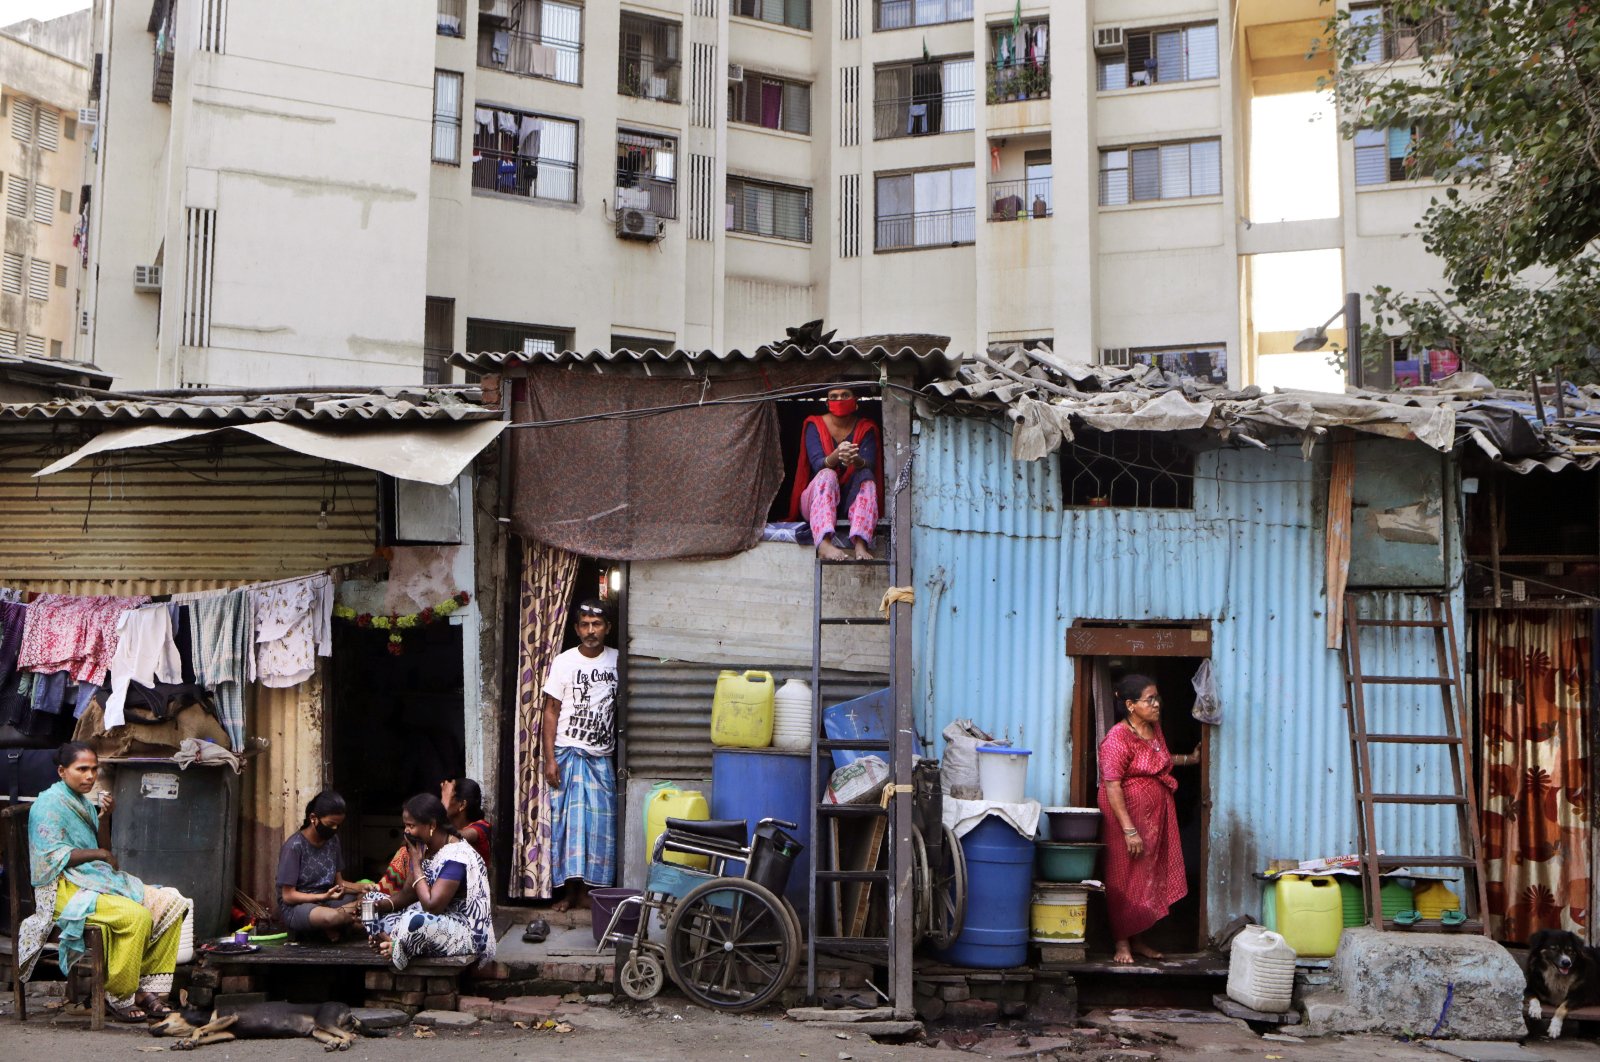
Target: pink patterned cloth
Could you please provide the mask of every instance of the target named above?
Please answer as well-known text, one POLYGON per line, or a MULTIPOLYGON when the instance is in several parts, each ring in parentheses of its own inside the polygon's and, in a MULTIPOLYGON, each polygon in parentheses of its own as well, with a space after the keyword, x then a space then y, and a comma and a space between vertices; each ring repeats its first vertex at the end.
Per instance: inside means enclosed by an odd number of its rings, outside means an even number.
MULTIPOLYGON (((814 542, 820 542, 835 531, 840 497, 840 487, 838 473, 833 468, 823 468, 816 473, 801 497, 801 515, 809 522, 814 542)), ((849 509, 850 537, 863 539, 870 548, 879 514, 877 483, 869 478, 860 487, 849 509)))
POLYGON ((1104 846, 1104 881, 1108 915, 1114 938, 1122 941, 1147 930, 1168 913, 1170 906, 1185 896, 1187 889, 1173 793, 1178 785, 1171 773, 1172 759, 1158 726, 1149 742, 1141 738, 1125 723, 1119 723, 1110 730, 1099 749, 1100 786, 1098 803, 1102 813, 1102 842, 1104 846), (1107 799, 1105 783, 1121 781, 1125 806, 1144 844, 1144 853, 1135 859, 1128 854, 1122 827, 1107 799))
POLYGON ((69 671, 74 680, 81 683, 103 684, 118 643, 117 623, 122 613, 149 601, 149 597, 84 597, 42 593, 28 605, 16 668, 42 673, 69 671))

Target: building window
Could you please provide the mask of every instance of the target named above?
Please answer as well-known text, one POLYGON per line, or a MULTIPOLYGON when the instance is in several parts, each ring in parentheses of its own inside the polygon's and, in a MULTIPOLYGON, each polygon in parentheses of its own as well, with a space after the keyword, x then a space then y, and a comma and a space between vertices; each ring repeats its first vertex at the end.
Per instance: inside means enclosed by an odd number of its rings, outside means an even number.
POLYGON ((737 16, 805 30, 811 29, 811 0, 731 0, 730 13, 737 16))
POLYGON ((553 201, 576 202, 578 123, 527 112, 478 106, 475 110, 473 170, 473 188, 487 191, 553 201))
POLYGON ((465 36, 465 0, 438 0, 436 29, 437 35, 460 38, 465 36))
POLYGON ((887 139, 974 129, 974 99, 973 58, 968 57, 881 66, 875 69, 875 139, 887 139))
POLYGON ((1024 180, 989 181, 990 204, 990 221, 1006 221, 1031 218, 1044 219, 1053 214, 1051 153, 1047 150, 1027 151, 1024 156, 1024 180))
POLYGON ((478 66, 519 75, 575 84, 580 82, 581 67, 583 10, 581 5, 553 0, 501 0, 492 5, 493 10, 479 12, 478 66))
POLYGON ((61 131, 61 113, 41 106, 38 110, 37 127, 37 143, 42 150, 58 151, 61 131))
POLYGON ((1437 13, 1422 21, 1399 16, 1388 3, 1351 4, 1350 11, 1350 25, 1359 54, 1359 61, 1370 63, 1411 60, 1449 48, 1451 29, 1449 15, 1437 13))
POLYGON ((742 80, 729 83, 729 121, 796 133, 809 134, 811 130, 810 114, 811 86, 805 83, 747 71, 742 80))
POLYGON ((462 120, 463 75, 458 72, 436 70, 435 77, 432 153, 432 162, 454 165, 460 165, 460 136, 462 120))
POLYGON ((68 277, 68 268, 64 265, 56 265, 54 271, 54 282, 56 287, 61 288, 66 288, 68 277))
POLYGON ((72 213, 72 194, 70 190, 63 189, 60 194, 60 211, 64 213, 72 213))
POLYGON ((24 260, 22 256, 9 252, 4 252, 0 262, 0 292, 12 295, 21 295, 23 291, 22 281, 24 260))
POLYGON ((1123 50, 1099 57, 1097 87, 1103 91, 1157 84, 1213 79, 1219 77, 1218 35, 1216 22, 1209 22, 1190 26, 1125 33, 1123 50))
POLYGON ((32 100, 14 97, 9 97, 12 137, 24 144, 32 144, 34 137, 34 131, 36 106, 32 100))
POLYGON ((875 201, 876 250, 884 250, 969 244, 975 242, 974 167, 960 167, 877 177, 875 201))
POLYGON ((809 243, 812 237, 812 192, 807 189, 731 176, 727 178, 725 227, 727 231, 809 243))
POLYGON ((17 175, 12 174, 6 189, 6 211, 9 216, 20 219, 26 219, 29 214, 29 201, 28 182, 17 175))
POLYGON ((35 258, 29 261, 28 276, 28 298, 37 301, 48 301, 52 275, 52 268, 49 262, 35 258))
POLYGON ((449 359, 452 352, 454 332, 454 300, 448 298, 428 297, 426 301, 424 345, 424 383, 432 385, 449 383, 450 378, 449 359))
POLYGON ((1392 127, 1385 129, 1358 129, 1354 136, 1355 162, 1355 179, 1357 185, 1372 185, 1410 180, 1417 176, 1411 172, 1411 158, 1413 143, 1412 127, 1392 127))
POLYGON ((75 118, 63 118, 63 135, 68 141, 76 141, 77 121, 75 118))
POLYGON ((610 351, 615 352, 628 352, 636 354, 656 353, 661 354, 671 354, 675 347, 674 340, 613 333, 610 337, 610 351))
POLYGON ((617 160, 615 202, 616 209, 632 209, 647 210, 662 218, 676 218, 676 142, 675 138, 620 130, 617 135, 617 160))
POLYGON ((63 347, 62 341, 58 340, 51 340, 49 345, 50 353, 50 357, 57 360, 61 359, 62 355, 63 347))
POLYGON ((1061 447, 1061 469, 1065 503, 1068 507, 1193 509, 1194 453, 1168 433, 1136 431, 1103 432, 1086 429, 1061 447))
POLYGON ((973 0, 874 0, 874 29, 881 31, 970 20, 973 16, 973 0))
POLYGON ((35 182, 33 189, 33 220, 40 224, 47 225, 52 225, 57 203, 55 187, 35 182))
POLYGON ((1199 345, 1101 350, 1101 364, 1124 366, 1138 364, 1154 366, 1168 373, 1225 384, 1227 380, 1227 364, 1226 345, 1221 343, 1199 345))
POLYGON ((680 101, 681 29, 677 23, 624 12, 621 17, 618 92, 623 95, 667 102, 680 101))
POLYGON ((1157 200, 1170 200, 1221 194, 1220 139, 1102 150, 1100 154, 1100 205, 1105 206, 1157 200))
POLYGON ((1043 98, 1050 95, 1049 26, 1048 18, 1021 22, 1020 30, 1011 22, 989 26, 990 56, 988 73, 987 100, 991 103, 1043 98))
POLYGON ((572 330, 529 324, 468 318, 466 332, 467 352, 475 354, 489 352, 501 353, 552 354, 572 349, 572 330))

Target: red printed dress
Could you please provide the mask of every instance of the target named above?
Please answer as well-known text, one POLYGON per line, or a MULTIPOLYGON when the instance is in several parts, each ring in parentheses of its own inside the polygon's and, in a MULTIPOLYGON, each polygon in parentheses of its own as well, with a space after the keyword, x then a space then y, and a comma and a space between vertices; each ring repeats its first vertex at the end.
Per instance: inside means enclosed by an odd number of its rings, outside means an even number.
POLYGON ((1125 723, 1119 723, 1110 730, 1099 749, 1100 789, 1098 803, 1103 814, 1104 874, 1108 914, 1114 938, 1122 941, 1151 928, 1187 891, 1173 793, 1178 785, 1171 773, 1172 759, 1158 726, 1149 742, 1141 738, 1125 723), (1129 856, 1122 828, 1108 801, 1105 784, 1120 780, 1126 809, 1145 846, 1138 859, 1129 856))

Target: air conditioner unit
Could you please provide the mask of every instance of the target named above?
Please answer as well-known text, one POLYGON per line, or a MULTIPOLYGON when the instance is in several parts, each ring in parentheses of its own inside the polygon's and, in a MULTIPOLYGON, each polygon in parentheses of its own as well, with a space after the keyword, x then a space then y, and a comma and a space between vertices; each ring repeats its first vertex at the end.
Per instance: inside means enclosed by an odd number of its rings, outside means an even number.
POLYGON ((647 241, 654 241, 660 236, 663 229, 662 220, 651 211, 632 208, 618 209, 616 216, 616 234, 618 238, 647 241))
POLYGON ((732 63, 728 63, 728 80, 731 82, 743 82, 745 75, 743 64, 732 63))
POLYGON ((136 265, 133 288, 137 292, 148 292, 159 293, 161 289, 161 265, 136 265))
POLYGON ((88 334, 89 330, 90 317, 88 311, 84 310, 79 312, 79 330, 80 334, 88 334))
POLYGON ((509 19, 512 14, 513 0, 479 0, 480 14, 487 16, 505 19, 509 19))
POLYGON ((93 126, 97 124, 98 116, 97 108, 88 107, 78 108, 78 121, 80 125, 89 126, 93 126))
POLYGON ((1132 362, 1129 348, 1100 348, 1100 364, 1107 366, 1122 367, 1130 366, 1132 362))
POLYGON ((1124 35, 1123 27, 1100 27, 1095 29, 1095 49, 1096 53, 1119 52, 1125 48, 1124 35))

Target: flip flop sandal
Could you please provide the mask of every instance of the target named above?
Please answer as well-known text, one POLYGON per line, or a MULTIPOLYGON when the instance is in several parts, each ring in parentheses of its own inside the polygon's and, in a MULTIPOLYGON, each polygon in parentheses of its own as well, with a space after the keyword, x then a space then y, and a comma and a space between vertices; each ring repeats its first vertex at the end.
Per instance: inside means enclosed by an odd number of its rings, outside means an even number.
POLYGON ((131 1024, 143 1023, 149 1021, 149 1015, 141 1008, 133 1003, 122 1005, 115 1004, 108 1000, 106 1006, 107 1012, 116 1021, 120 1023, 131 1024))
POLYGON ((546 941, 550 932, 550 927, 547 921, 541 918, 529 923, 525 929, 522 937, 523 941, 532 944, 542 943, 546 941))

